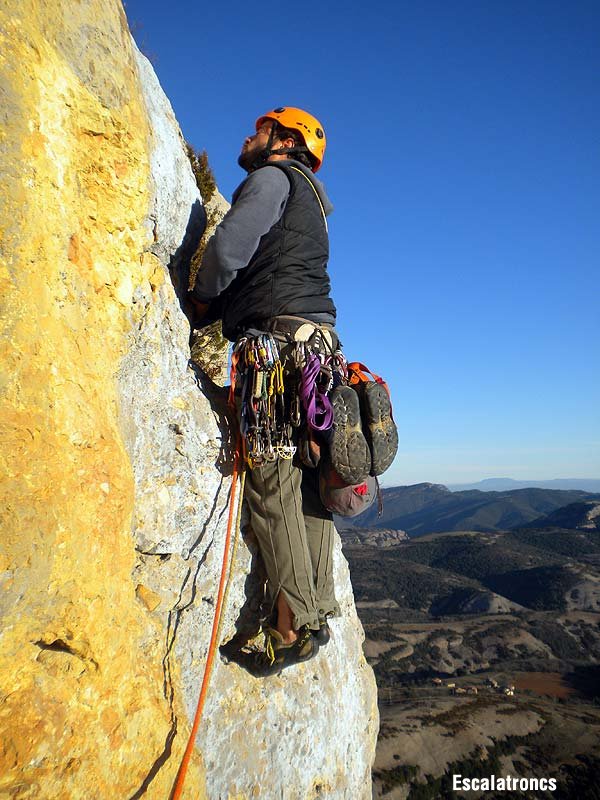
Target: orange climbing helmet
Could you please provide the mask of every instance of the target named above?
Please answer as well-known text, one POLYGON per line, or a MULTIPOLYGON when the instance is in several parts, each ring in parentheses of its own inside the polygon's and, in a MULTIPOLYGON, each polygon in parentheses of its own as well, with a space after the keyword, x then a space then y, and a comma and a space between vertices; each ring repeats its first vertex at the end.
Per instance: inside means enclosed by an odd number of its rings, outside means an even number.
POLYGON ((326 137, 321 123, 313 116, 304 110, 293 107, 280 107, 268 112, 257 119, 256 126, 257 131, 266 120, 274 120, 284 127, 298 131, 303 137, 306 148, 314 160, 313 173, 317 172, 322 163, 326 146, 326 137))

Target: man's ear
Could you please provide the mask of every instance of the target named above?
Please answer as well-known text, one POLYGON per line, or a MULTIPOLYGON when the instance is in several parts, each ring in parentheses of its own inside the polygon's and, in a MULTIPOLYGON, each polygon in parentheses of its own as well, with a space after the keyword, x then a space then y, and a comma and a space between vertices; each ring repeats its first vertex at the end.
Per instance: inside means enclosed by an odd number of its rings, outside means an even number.
POLYGON ((290 137, 282 140, 279 140, 279 144, 281 145, 281 149, 285 148, 288 149, 294 148, 295 144, 294 140, 290 137))

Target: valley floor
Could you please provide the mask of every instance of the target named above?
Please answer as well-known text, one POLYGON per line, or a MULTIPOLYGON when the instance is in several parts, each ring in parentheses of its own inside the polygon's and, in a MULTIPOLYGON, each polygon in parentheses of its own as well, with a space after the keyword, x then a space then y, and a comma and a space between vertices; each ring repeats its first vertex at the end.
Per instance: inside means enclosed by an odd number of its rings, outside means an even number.
POLYGON ((373 780, 373 797, 394 800, 442 800, 455 797, 516 798, 551 798, 587 800, 600 796, 595 786, 600 760, 600 614, 587 612, 538 612, 441 618, 430 621, 402 622, 402 611, 387 604, 357 603, 366 632, 365 653, 377 675, 381 723, 373 780), (452 792, 452 774, 522 778, 557 778, 556 792, 452 792))

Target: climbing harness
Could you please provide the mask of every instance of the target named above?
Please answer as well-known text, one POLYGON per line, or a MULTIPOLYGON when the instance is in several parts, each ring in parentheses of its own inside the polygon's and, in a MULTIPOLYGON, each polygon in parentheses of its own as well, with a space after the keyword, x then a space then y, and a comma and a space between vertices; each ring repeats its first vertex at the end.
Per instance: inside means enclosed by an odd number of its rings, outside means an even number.
POLYGON ((295 431, 305 424, 314 431, 325 432, 333 426, 333 412, 328 395, 334 385, 347 380, 347 364, 340 350, 332 351, 318 325, 307 324, 297 327, 300 332, 305 326, 311 333, 304 341, 298 341, 288 334, 282 338, 270 332, 242 336, 235 344, 232 358, 230 399, 236 391, 240 396, 240 431, 245 443, 246 460, 251 468, 278 459, 293 459, 297 449, 295 431), (291 350, 282 358, 279 341, 291 350))

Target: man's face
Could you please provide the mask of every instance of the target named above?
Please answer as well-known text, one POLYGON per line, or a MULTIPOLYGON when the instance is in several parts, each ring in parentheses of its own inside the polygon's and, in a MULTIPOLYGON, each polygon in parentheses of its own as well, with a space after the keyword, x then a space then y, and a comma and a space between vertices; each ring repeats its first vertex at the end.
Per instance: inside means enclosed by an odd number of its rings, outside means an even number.
POLYGON ((269 119, 263 123, 259 129, 254 135, 245 138, 238 160, 238 164, 247 171, 251 170, 252 165, 256 160, 259 153, 263 151, 267 146, 273 122, 269 119))

